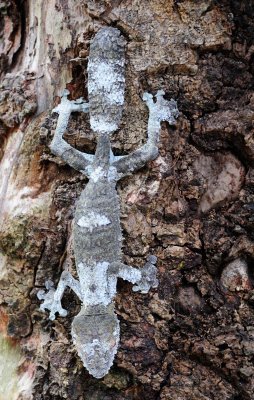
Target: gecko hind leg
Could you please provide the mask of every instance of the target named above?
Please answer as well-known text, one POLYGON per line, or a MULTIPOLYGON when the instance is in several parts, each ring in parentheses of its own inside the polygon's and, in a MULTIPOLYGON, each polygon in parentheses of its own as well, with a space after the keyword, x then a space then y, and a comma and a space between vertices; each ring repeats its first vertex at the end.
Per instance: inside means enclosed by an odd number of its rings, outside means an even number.
POLYGON ((155 265, 157 261, 157 257, 153 255, 151 255, 147 257, 147 261, 143 268, 141 270, 142 277, 140 281, 131 289, 134 291, 141 291, 141 293, 148 293, 149 290, 152 286, 152 288, 156 288, 157 287, 159 283, 157 278, 156 277, 157 273, 157 269, 155 265))
POLYGON ((147 293, 151 287, 156 288, 158 285, 158 281, 156 277, 157 269, 155 265, 157 260, 155 256, 151 255, 147 257, 147 261, 143 268, 139 269, 120 263, 112 263, 110 269, 109 274, 113 275, 128 281, 134 284, 133 291, 141 291, 141 293, 147 293))
POLYGON ((46 308, 51 312, 49 318, 54 321, 56 312, 58 312, 60 316, 66 316, 68 311, 64 309, 61 304, 61 300, 65 289, 68 285, 76 294, 82 301, 82 293, 80 283, 72 277, 72 275, 67 271, 63 271, 61 275, 60 280, 58 284, 57 289, 54 289, 53 282, 49 280, 45 284, 46 288, 48 291, 46 294, 44 290, 40 290, 37 294, 37 296, 41 301, 43 298, 44 302, 41 304, 40 309, 44 312, 46 308))

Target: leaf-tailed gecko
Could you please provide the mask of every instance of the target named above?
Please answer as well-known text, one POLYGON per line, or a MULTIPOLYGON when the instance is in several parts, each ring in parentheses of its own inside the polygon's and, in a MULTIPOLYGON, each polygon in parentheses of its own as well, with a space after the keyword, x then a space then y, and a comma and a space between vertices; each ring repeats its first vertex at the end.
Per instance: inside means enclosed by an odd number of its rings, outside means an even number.
POLYGON ((42 289, 38 293, 38 298, 44 300, 40 307, 41 311, 50 310, 50 319, 54 321, 56 312, 61 316, 67 316, 67 311, 62 308, 61 301, 66 286, 70 287, 82 301, 81 310, 72 323, 72 333, 73 341, 79 355, 88 371, 96 378, 102 378, 112 365, 119 341, 119 322, 114 311, 114 299, 118 277, 135 284, 132 290, 147 293, 150 287, 157 287, 158 281, 156 277, 156 256, 149 256, 143 268, 137 269, 121 263, 122 234, 121 233, 119 204, 116 189, 116 184, 118 180, 140 168, 157 156, 161 120, 173 125, 179 114, 176 103, 173 99, 166 101, 163 97, 164 91, 158 90, 155 104, 151 94, 145 93, 143 99, 149 108, 148 135, 147 142, 140 148, 128 155, 120 157, 114 156, 110 144, 110 134, 117 129, 121 117, 124 100, 125 79, 124 74, 124 39, 116 28, 103 28, 95 36, 91 44, 88 65, 88 90, 89 104, 82 98, 70 102, 67 97, 69 92, 65 89, 60 104, 51 111, 59 114, 57 125, 50 147, 51 151, 71 166, 85 175, 89 181, 77 202, 74 221, 74 248, 75 260, 79 281, 75 279, 68 271, 63 271, 56 290, 51 280, 46 282, 47 294, 42 289), (70 146, 62 137, 67 127, 70 114, 77 111, 89 113, 91 129, 97 134, 97 146, 95 155, 85 154, 70 146))

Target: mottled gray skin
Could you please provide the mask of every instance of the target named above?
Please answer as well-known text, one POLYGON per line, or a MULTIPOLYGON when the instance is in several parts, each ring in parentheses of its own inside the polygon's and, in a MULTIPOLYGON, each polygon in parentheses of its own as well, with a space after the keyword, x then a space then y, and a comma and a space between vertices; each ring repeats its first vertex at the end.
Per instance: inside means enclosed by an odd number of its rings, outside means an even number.
POLYGON ((107 373, 113 362, 119 340, 119 323, 114 312, 114 300, 118 276, 136 285, 132 289, 146 294, 151 287, 157 287, 156 270, 156 257, 149 256, 145 265, 141 270, 121 263, 121 254, 122 238, 120 224, 120 212, 116 189, 116 184, 118 180, 138 169, 157 156, 160 126, 160 121, 167 121, 172 125, 179 114, 174 100, 168 101, 164 100, 162 91, 158 91, 156 104, 152 95, 146 93, 143 97, 149 109, 148 139, 145 145, 127 156, 115 157, 112 152, 110 144, 110 133, 117 129, 121 116, 124 99, 124 42, 118 30, 113 28, 104 28, 97 33, 91 45, 88 66, 88 83, 89 105, 81 99, 72 102, 67 99, 68 91, 64 92, 61 103, 52 111, 59 114, 57 126, 50 148, 53 153, 63 159, 70 165, 88 177, 89 181, 77 202, 74 223, 74 252, 79 281, 75 280, 67 270, 62 273, 57 289, 55 290, 51 281, 46 282, 47 293, 40 291, 37 296, 44 301, 40 308, 50 310, 50 319, 54 320, 56 311, 62 316, 67 316, 67 311, 62 308, 61 299, 66 286, 70 286, 82 301, 81 311, 74 319, 72 325, 72 335, 75 346, 85 366, 94 377, 101 378, 107 373), (83 153, 73 148, 62 139, 70 114, 74 111, 89 112, 91 128, 96 132, 98 138, 96 151, 94 156, 83 153))

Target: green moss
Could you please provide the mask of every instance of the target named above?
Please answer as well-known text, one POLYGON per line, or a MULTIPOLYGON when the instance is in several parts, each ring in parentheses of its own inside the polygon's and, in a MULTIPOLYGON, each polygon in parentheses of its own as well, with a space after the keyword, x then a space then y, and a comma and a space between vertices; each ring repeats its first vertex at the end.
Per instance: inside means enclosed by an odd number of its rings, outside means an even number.
POLYGON ((118 371, 110 370, 110 372, 104 377, 103 382, 106 386, 110 388, 114 388, 119 390, 127 388, 129 384, 130 378, 129 374, 124 371, 118 371))
POLYGON ((183 268, 183 261, 181 261, 178 266, 177 269, 180 270, 183 268))
POLYGON ((18 216, 5 223, 0 234, 0 250, 3 254, 7 254, 13 258, 22 259, 31 249, 32 244, 29 236, 29 232, 31 228, 31 222, 32 217, 27 218, 27 216, 18 216))
POLYGON ((47 201, 41 202, 40 203, 40 204, 32 208, 32 212, 31 212, 35 217, 38 216, 40 217, 40 220, 46 221, 49 219, 51 202, 51 197, 49 194, 47 201))
POLYGON ((37 118, 36 120, 32 122, 29 126, 24 138, 22 145, 20 149, 19 154, 23 154, 29 158, 31 157, 39 143, 39 126, 37 118))

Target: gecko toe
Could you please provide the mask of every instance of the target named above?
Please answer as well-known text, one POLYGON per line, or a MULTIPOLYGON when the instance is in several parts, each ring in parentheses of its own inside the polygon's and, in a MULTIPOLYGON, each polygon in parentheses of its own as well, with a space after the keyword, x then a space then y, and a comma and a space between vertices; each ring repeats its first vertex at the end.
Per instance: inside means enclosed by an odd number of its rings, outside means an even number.
POLYGON ((43 290, 39 290, 37 294, 37 298, 40 300, 44 299, 45 297, 45 291, 43 290))
POLYGON ((49 319, 52 321, 56 320, 55 319, 55 312, 51 312, 49 316, 49 319))
POLYGON ((63 309, 59 311, 59 315, 63 317, 66 317, 67 315, 67 310, 63 309))
POLYGON ((149 255, 147 258, 147 262, 148 262, 152 264, 156 264, 157 260, 157 257, 153 255, 149 255))

